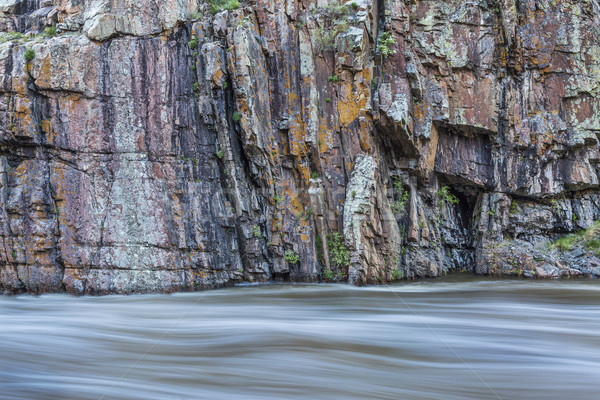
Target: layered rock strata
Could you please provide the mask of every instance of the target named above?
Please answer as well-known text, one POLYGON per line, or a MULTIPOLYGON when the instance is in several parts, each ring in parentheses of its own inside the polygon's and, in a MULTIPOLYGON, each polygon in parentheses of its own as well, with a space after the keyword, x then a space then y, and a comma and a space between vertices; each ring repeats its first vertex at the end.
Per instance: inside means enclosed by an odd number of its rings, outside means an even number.
POLYGON ((168 292, 225 286, 244 281, 343 281, 364 284, 442 275, 458 269, 484 274, 541 277, 600 275, 600 259, 584 245, 565 252, 548 246, 560 236, 592 226, 600 217, 598 177, 600 118, 600 9, 597 0, 425 0, 421 1, 361 0, 344 3, 333 0, 301 0, 236 2, 183 0, 0 0, 0 220, 0 292, 67 292, 77 294, 168 292))

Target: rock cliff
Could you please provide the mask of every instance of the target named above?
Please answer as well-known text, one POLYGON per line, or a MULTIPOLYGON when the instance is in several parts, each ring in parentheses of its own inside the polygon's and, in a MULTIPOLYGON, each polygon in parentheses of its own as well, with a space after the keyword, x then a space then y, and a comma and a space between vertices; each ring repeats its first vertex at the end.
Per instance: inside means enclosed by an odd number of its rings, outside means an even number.
POLYGON ((597 0, 358 0, 345 3, 334 0, 75 0, 0 0, 0 199, 0 293, 64 291, 77 294, 164 292, 218 287, 244 281, 346 281, 363 284, 442 275, 457 269, 483 274, 540 277, 600 275, 600 264, 594 245, 549 246, 561 236, 594 226, 600 218, 599 176, 600 90, 600 7, 597 0))

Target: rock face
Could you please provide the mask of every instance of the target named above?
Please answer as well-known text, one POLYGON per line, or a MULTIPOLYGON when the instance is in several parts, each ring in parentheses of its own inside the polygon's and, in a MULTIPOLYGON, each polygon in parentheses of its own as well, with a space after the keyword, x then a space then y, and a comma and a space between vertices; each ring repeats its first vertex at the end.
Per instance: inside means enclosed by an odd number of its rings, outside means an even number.
POLYGON ((218 11, 220 1, 173 0, 0 0, 0 147, 0 293, 67 291, 76 294, 167 292, 224 286, 243 281, 289 280, 293 281, 346 280, 356 284, 381 283, 405 278, 436 277, 457 269, 487 274, 547 277, 600 275, 600 259, 583 247, 564 254, 547 246, 562 235, 589 227, 600 218, 599 176, 600 90, 600 7, 597 0, 427 0, 421 1, 359 0, 345 4, 334 0, 254 0, 235 9, 218 11), (55 25, 58 35, 44 29, 55 25))

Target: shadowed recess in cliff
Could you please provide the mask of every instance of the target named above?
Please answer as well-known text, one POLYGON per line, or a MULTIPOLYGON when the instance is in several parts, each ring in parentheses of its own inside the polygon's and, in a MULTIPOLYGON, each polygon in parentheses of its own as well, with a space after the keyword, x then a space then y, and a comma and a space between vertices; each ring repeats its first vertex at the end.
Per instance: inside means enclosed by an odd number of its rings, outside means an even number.
POLYGON ((465 131, 458 128, 439 125, 437 129, 439 134, 435 163, 435 172, 443 175, 449 180, 453 180, 455 184, 460 184, 466 186, 475 186, 485 190, 494 186, 494 165, 492 159, 490 137, 487 132, 474 130, 465 131))

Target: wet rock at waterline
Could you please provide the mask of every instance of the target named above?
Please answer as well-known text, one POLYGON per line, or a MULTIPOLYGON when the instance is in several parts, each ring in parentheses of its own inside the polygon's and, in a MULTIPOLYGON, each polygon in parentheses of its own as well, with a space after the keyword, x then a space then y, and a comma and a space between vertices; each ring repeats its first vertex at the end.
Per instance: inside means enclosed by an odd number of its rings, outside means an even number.
POLYGON ((600 217, 598 174, 600 118, 600 8, 596 0, 564 2, 514 1, 353 1, 239 2, 239 8, 217 1, 56 1, 14 0, 0 4, 0 263, 0 290, 7 293, 65 291, 78 294, 165 292, 220 287, 244 281, 348 281, 358 284, 383 283, 400 279, 439 276, 455 269, 485 274, 550 278, 600 275, 594 224, 600 217), (565 245, 552 245, 558 238, 586 229, 565 245))

